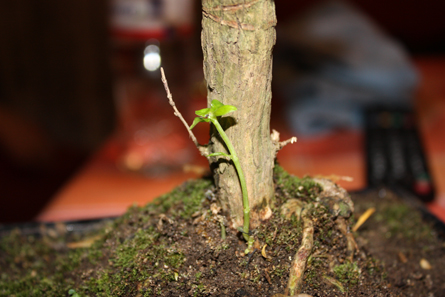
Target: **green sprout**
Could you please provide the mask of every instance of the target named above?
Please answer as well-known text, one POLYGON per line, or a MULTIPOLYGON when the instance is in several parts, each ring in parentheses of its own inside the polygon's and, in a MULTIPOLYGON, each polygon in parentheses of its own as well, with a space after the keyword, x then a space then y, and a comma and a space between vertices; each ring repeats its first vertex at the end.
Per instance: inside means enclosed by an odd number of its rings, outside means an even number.
POLYGON ((253 237, 249 234, 250 214, 250 210, 246 183, 243 171, 240 164, 237 154, 230 140, 225 133, 218 120, 218 117, 223 116, 237 110, 236 106, 226 105, 217 100, 212 100, 211 107, 198 110, 194 113, 199 116, 195 118, 189 129, 193 129, 199 122, 210 122, 214 125, 224 142, 230 154, 219 152, 209 154, 208 157, 217 156, 224 156, 230 158, 235 166, 239 179, 241 187, 243 200, 243 208, 244 222, 242 231, 244 238, 248 243, 247 254, 250 250, 254 241, 253 237))
POLYGON ((80 297, 80 295, 73 289, 71 289, 68 291, 68 295, 71 297, 80 297))

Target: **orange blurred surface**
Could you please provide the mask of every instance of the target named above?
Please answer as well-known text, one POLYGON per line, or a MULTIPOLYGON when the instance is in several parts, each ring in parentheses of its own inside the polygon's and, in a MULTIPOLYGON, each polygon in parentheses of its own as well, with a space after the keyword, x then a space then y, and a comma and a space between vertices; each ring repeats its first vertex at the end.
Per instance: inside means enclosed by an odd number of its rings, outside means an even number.
POLYGON ((421 85, 416 100, 416 110, 418 115, 419 125, 431 173, 436 189, 436 197, 434 202, 428 204, 428 209, 445 223, 445 79, 445 57, 429 57, 416 60, 416 64, 420 73, 422 78, 421 85))
MULTIPOLYGON (((156 177, 148 177, 122 170, 115 163, 121 149, 116 135, 110 139, 96 155, 78 173, 72 180, 68 182, 39 215, 37 221, 48 221, 87 219, 120 215, 131 205, 135 203, 142 205, 167 192, 188 179, 198 177, 199 174, 177 170, 167 175, 156 177)), ((358 190, 366 187, 365 157, 363 146, 363 135, 359 132, 342 131, 323 137, 299 140, 296 144, 286 146, 278 155, 278 162, 292 174, 299 175, 345 176, 353 178, 350 182, 340 180, 339 184, 349 190, 358 190)), ((430 167, 437 193, 437 198, 428 208, 445 222, 445 85, 443 78, 445 71, 445 58, 418 58, 415 62, 422 77, 421 86, 416 101, 416 109, 430 167)), ((195 150, 189 163, 205 169, 206 161, 195 150)), ((282 140, 292 136, 282 123, 278 122, 282 140)), ((275 128, 273 119, 270 127, 275 128)), ((183 132, 187 138, 185 128, 183 132)))

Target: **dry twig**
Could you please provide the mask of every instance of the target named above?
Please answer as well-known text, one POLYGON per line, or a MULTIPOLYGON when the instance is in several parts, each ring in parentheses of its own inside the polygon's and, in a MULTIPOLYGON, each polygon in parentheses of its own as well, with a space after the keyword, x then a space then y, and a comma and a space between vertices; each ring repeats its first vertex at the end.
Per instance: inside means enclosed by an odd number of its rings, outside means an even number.
POLYGON ((169 89, 167 80, 165 76, 163 68, 161 66, 161 78, 169 100, 170 105, 171 105, 174 110, 174 115, 178 117, 182 122, 186 128, 189 134, 189 135, 193 142, 200 152, 201 155, 207 158, 208 154, 208 150, 207 147, 200 145, 197 140, 195 136, 189 127, 189 126, 185 120, 182 115, 178 110, 172 98, 172 95, 169 89))
POLYGON ((351 231, 356 232, 361 225, 367 221, 367 219, 377 210, 373 207, 368 209, 359 217, 359 218, 351 231))

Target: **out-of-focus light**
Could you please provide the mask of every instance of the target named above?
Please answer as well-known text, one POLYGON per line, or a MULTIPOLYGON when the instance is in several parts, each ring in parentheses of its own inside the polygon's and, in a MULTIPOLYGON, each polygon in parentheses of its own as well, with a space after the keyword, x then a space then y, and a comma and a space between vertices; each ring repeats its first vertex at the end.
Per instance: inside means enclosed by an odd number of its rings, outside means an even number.
POLYGON ((155 71, 160 68, 161 62, 160 50, 157 45, 151 44, 146 47, 144 51, 144 55, 143 62, 144 68, 149 71, 155 71))

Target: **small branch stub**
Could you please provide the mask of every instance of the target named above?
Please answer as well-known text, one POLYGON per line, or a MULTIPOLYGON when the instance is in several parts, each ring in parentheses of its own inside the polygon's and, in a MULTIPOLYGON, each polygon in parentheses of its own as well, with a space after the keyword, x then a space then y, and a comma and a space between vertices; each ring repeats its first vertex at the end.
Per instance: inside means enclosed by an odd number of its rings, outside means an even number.
POLYGON ((275 155, 285 146, 288 144, 292 144, 297 142, 297 137, 291 137, 291 138, 284 141, 280 141, 280 133, 277 131, 273 129, 272 128, 271 138, 273 143, 275 147, 275 155))

